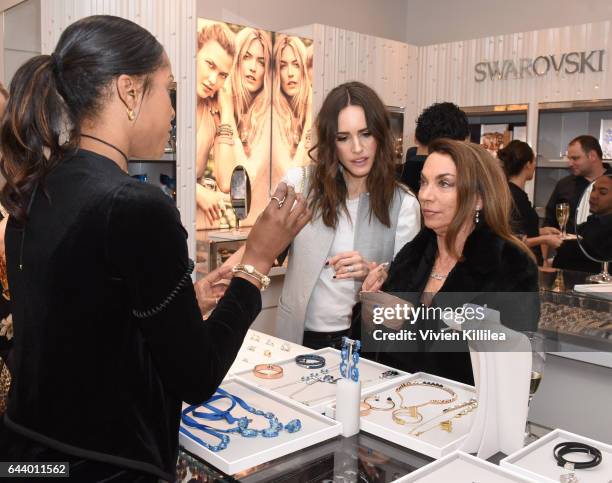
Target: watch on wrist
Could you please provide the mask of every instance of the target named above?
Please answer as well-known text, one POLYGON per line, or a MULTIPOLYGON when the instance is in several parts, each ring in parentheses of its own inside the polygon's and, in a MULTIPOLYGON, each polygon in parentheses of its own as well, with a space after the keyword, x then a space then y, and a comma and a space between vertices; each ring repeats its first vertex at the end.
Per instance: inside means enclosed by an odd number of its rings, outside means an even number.
POLYGON ((236 264, 232 269, 232 273, 242 273, 258 281, 261 285, 261 291, 265 290, 270 284, 270 278, 266 275, 258 271, 253 265, 245 264, 236 264))

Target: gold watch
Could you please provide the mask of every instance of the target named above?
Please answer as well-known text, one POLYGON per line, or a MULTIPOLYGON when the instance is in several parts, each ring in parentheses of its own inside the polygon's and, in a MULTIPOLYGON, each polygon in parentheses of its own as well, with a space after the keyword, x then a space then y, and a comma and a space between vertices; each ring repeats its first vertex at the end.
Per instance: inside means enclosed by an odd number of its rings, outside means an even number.
POLYGON ((270 282, 270 278, 266 275, 260 272, 253 266, 249 264, 236 264, 232 269, 232 273, 243 273, 258 281, 261 285, 261 290, 263 291, 269 286, 270 282))

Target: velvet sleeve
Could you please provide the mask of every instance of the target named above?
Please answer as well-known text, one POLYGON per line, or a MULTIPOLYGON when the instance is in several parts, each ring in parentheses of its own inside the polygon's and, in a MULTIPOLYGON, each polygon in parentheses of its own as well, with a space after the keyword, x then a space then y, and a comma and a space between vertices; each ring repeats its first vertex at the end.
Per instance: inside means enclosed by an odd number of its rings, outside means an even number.
POLYGON ((145 318, 130 317, 133 323, 138 324, 150 350, 152 358, 166 389, 182 400, 191 403, 199 403, 209 398, 223 379, 234 360, 249 327, 261 309, 261 296, 259 290, 248 281, 240 278, 232 280, 225 295, 207 321, 203 321, 189 274, 189 263, 186 239, 187 235, 180 221, 179 213, 171 199, 156 188, 145 184, 135 183, 122 186, 114 194, 107 224, 107 254, 111 267, 125 283, 130 309, 139 311, 156 310, 175 291, 175 296, 153 315, 145 318), (175 290, 182 280, 184 282, 179 291, 175 290))

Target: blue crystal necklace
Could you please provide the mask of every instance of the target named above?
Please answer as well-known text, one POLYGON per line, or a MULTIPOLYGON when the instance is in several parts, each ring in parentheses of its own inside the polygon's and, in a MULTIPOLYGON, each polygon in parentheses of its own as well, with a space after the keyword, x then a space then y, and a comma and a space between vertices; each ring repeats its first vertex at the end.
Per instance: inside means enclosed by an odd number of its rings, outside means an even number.
POLYGON ((269 438, 278 436, 283 429, 291 434, 301 429, 301 421, 297 419, 291 420, 284 426, 272 412, 267 412, 254 408, 237 396, 233 395, 222 389, 218 388, 215 394, 206 402, 198 406, 194 405, 189 406, 182 411, 181 420, 183 424, 180 428, 180 432, 207 448, 215 452, 225 449, 230 441, 228 434, 237 433, 244 437, 252 437, 261 436, 269 438), (264 429, 256 429, 248 427, 252 420, 245 417, 236 418, 230 413, 237 405, 253 415, 265 417, 270 425, 264 429), (212 445, 203 441, 188 430, 184 426, 198 429, 218 438, 220 442, 216 445, 212 445), (212 421, 226 420, 230 425, 237 424, 227 429, 219 429, 198 422, 196 418, 212 421), (231 403, 228 409, 222 410, 210 404, 221 399, 229 399, 231 403), (198 410, 200 407, 205 408, 209 412, 198 410))

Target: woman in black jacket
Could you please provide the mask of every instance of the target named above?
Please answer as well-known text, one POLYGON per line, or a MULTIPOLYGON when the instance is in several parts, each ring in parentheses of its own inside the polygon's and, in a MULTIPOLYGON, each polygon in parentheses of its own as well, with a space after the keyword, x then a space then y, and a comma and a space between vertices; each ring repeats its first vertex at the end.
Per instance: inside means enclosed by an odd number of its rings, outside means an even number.
MULTIPOLYGON (((474 144, 444 139, 433 142, 422 173, 419 195, 425 228, 399 252, 392 263, 386 279, 383 269, 374 270, 365 281, 363 288, 369 291, 381 289, 406 299, 416 306, 458 309, 465 304, 473 304, 498 311, 502 324, 515 330, 532 331, 537 329, 539 315, 537 266, 529 249, 512 234, 509 223, 511 199, 504 176, 496 160, 482 148, 474 144)), ((381 355, 382 362, 410 372, 424 371, 466 383, 473 383, 470 359, 466 344, 433 344, 418 338, 416 342, 387 346, 387 351, 381 355)), ((439 319, 422 318, 407 326, 414 331, 429 329, 437 331, 447 326, 439 319)))
POLYGON ((505 147, 497 151, 497 155, 501 162, 504 171, 508 180, 508 184, 513 201, 511 224, 513 231, 535 254, 540 265, 543 263, 543 258, 541 246, 550 247, 557 250, 563 242, 560 231, 553 227, 539 227, 539 218, 525 191, 526 182, 532 179, 535 172, 536 164, 534 152, 528 144, 519 140, 513 140, 505 147))
POLYGON ((158 159, 167 143, 173 111, 168 90, 173 80, 169 59, 156 38, 140 26, 119 17, 95 16, 79 20, 64 30, 53 54, 34 57, 21 66, 12 80, 7 113, 0 131, 2 150, 1 170, 7 181, 0 198, 10 215, 5 240, 14 325, 13 377, 0 445, 0 455, 13 461, 68 461, 73 481, 174 481, 181 402, 199 403, 211 397, 234 360, 249 326, 261 308, 260 286, 274 259, 309 219, 308 209, 292 190, 281 186, 248 237, 242 263, 212 315, 203 324, 202 315, 216 298, 210 284, 214 275, 197 285, 198 300, 191 281, 193 262, 188 259, 186 234, 175 206, 157 187, 137 182, 127 174, 128 158, 158 159))

